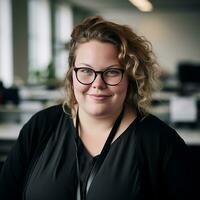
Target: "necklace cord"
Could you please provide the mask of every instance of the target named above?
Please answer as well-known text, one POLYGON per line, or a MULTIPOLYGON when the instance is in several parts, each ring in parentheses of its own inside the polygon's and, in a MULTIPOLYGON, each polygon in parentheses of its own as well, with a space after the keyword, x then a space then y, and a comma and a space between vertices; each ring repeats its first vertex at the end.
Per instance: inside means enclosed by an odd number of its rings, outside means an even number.
POLYGON ((102 164, 106 157, 110 149, 111 145, 112 142, 121 123, 124 113, 124 106, 120 114, 116 120, 112 128, 100 154, 94 164, 86 180, 86 190, 84 191, 82 191, 81 185, 80 174, 80 170, 78 154, 79 144, 79 122, 80 124, 79 118, 78 111, 77 109, 76 122, 76 134, 75 138, 76 144, 76 160, 77 176, 78 180, 77 195, 77 200, 85 200, 86 198, 86 196, 92 183, 102 164))

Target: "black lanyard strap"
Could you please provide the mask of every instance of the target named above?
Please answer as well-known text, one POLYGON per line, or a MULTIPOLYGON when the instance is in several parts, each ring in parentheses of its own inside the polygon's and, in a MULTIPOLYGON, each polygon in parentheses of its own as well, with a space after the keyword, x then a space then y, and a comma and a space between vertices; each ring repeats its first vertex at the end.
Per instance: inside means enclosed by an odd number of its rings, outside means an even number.
POLYGON ((110 133, 105 143, 101 152, 93 166, 91 171, 86 181, 86 191, 82 191, 81 188, 80 174, 80 170, 78 154, 79 143, 78 139, 79 135, 79 119, 78 112, 77 110, 76 123, 76 149, 77 147, 76 156, 76 162, 78 181, 77 196, 77 200, 85 200, 87 194, 91 185, 93 180, 98 172, 110 149, 111 145, 111 144, 118 129, 122 120, 124 113, 124 106, 120 114, 116 120, 110 133))

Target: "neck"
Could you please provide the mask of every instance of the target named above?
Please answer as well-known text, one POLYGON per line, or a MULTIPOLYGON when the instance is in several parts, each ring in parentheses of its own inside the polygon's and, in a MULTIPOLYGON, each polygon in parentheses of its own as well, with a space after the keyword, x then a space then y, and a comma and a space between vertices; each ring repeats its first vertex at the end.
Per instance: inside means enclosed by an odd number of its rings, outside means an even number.
MULTIPOLYGON (((88 151, 91 155, 99 155, 112 128, 115 122, 121 111, 121 109, 118 113, 111 115, 113 116, 106 116, 99 118, 87 114, 80 109, 79 112, 79 121, 80 119, 79 127, 79 131, 80 137, 88 151)), ((129 108, 125 108, 124 115, 121 123, 113 140, 113 141, 119 137, 126 129, 135 118, 136 114, 133 110, 129 108)))
POLYGON ((108 134, 109 132, 112 128, 115 121, 119 115, 121 111, 121 110, 111 115, 99 116, 94 116, 87 113, 80 109, 79 110, 80 130, 80 133, 93 134, 91 135, 106 133, 104 134, 108 134), (114 116, 116 117, 113 117, 114 116))

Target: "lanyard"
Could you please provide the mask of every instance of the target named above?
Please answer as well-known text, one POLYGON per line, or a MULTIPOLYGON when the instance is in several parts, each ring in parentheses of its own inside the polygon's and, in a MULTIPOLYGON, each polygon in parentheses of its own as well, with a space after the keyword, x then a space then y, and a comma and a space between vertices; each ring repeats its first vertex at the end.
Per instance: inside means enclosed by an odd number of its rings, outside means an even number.
POLYGON ((76 138, 75 136, 76 144, 76 166, 78 182, 77 192, 77 196, 76 200, 85 200, 90 187, 92 182, 99 170, 104 160, 110 149, 111 144, 119 126, 123 117, 124 111, 124 106, 120 114, 116 120, 108 137, 101 152, 93 166, 91 171, 88 176, 86 182, 86 189, 87 190, 83 191, 80 178, 80 168, 78 154, 79 143, 78 139, 79 135, 79 119, 78 112, 77 110, 76 123, 76 138))

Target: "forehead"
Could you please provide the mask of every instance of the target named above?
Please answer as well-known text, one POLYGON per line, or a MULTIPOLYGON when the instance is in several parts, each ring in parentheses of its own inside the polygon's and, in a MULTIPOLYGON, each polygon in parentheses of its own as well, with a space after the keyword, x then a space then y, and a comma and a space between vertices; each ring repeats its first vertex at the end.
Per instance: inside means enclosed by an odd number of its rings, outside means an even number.
POLYGON ((97 66, 108 65, 119 64, 118 56, 118 52, 117 48, 114 44, 102 42, 94 40, 87 42, 79 45, 76 51, 76 55, 75 64, 84 63, 85 63, 92 66, 97 66))

